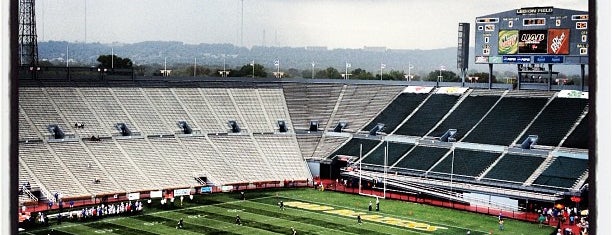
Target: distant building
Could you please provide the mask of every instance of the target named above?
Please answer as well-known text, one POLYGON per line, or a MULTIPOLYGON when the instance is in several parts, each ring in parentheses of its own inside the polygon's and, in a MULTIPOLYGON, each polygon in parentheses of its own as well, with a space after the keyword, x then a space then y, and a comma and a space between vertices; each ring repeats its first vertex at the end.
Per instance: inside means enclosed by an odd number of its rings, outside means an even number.
POLYGON ((307 46, 305 49, 308 51, 327 51, 327 47, 323 46, 307 46))
POLYGON ((385 47, 374 47, 364 46, 363 49, 363 51, 370 52, 386 52, 387 48, 385 47))

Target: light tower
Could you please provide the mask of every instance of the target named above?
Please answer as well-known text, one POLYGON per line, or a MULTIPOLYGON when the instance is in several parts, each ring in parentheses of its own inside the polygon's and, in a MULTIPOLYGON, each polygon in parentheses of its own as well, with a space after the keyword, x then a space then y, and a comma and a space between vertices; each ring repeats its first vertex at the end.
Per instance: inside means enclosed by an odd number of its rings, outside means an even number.
POLYGON ((19 47, 20 65, 29 65, 31 70, 36 68, 38 64, 38 57, 37 34, 36 28, 35 5, 35 0, 19 0, 19 47))

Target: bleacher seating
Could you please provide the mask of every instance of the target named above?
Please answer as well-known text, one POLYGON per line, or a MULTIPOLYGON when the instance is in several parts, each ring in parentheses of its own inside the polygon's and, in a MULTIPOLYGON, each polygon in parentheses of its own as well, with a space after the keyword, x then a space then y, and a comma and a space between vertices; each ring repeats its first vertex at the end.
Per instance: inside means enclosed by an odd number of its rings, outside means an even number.
POLYGON ((439 172, 446 173, 450 174, 452 169, 454 175, 473 176, 477 176, 480 174, 496 160, 500 155, 500 153, 487 152, 481 151, 475 151, 460 149, 455 149, 454 154, 454 162, 453 159, 453 152, 449 153, 441 162, 434 167, 431 171, 435 172, 439 172))
POLYGON ((370 120, 384 108, 404 87, 402 86, 361 85, 347 85, 346 89, 345 89, 337 111, 333 118, 332 123, 334 125, 340 121, 347 121, 348 123, 347 130, 355 131, 359 130, 370 120))
POLYGON ((315 135, 298 135, 296 136, 303 158, 307 159, 312 157, 317 147, 317 145, 321 139, 321 136, 315 135))
POLYGON ((302 158, 297 141, 293 135, 271 135, 267 134, 265 135, 256 135, 255 140, 260 147, 269 165, 278 176, 285 180, 304 180, 309 179, 312 177, 303 158, 302 158))
MULTIPOLYGON (((367 130, 378 122, 386 124, 384 132, 391 133, 411 114, 411 118, 397 131, 399 135, 424 136, 453 106, 460 96, 400 93, 404 86, 343 83, 266 82, 196 81, 192 84, 160 82, 144 86, 136 81, 83 81, 57 83, 33 82, 19 88, 19 142, 20 181, 29 181, 52 193, 59 192, 70 197, 188 187, 201 184, 193 177, 205 177, 216 186, 263 181, 300 180, 311 177, 305 159, 322 159, 340 155, 359 156, 359 145, 363 144, 364 164, 383 165, 385 143, 379 137, 366 139, 346 133, 324 133, 323 128, 335 126, 338 121, 348 121, 348 131, 367 130), (76 135, 77 139, 50 140, 47 125, 56 124, 66 133, 76 135), (203 132, 182 136, 177 121, 184 121, 203 132), (235 120, 244 132, 237 134, 228 134, 227 120, 235 120), (130 137, 120 136, 116 123, 125 123, 135 135, 130 137), (319 120, 319 131, 305 134, 311 120, 319 120), (289 132, 279 133, 277 120, 284 120, 289 128, 289 132), (85 128, 74 128, 76 122, 85 123, 85 128), (89 140, 90 135, 100 136, 102 140, 89 140)), ((504 144, 515 139, 544 107, 548 93, 536 98, 505 97, 473 132, 462 141, 489 144, 504 144), (499 129, 503 129, 505 134, 498 134, 499 129)), ((456 149, 454 175, 478 176, 491 167, 484 179, 522 183, 536 178, 533 173, 543 160, 540 156, 505 155, 492 166, 500 153, 456 149), (519 171, 514 169, 517 163, 524 165, 519 171)), ((389 143, 389 165, 419 172, 450 173, 450 150, 442 147, 422 146, 425 142, 417 140, 418 145, 394 142, 389 143)), ((458 129, 460 138, 478 122, 505 91, 473 91, 429 136, 439 136, 449 129, 458 129)), ((557 139, 566 135, 577 117, 552 118, 567 111, 563 106, 572 106, 572 115, 580 115, 585 102, 567 99, 555 98, 525 134, 538 129, 557 128, 561 121, 565 130, 549 134, 557 139)), ((567 157, 559 157, 532 184, 570 188, 586 170, 586 164, 569 162, 567 157), (578 169, 567 176, 561 174, 573 163, 578 169)), ((586 148, 588 128, 587 116, 566 140, 563 147, 586 148)), ((398 135, 394 141, 413 140, 398 135)), ((471 148, 479 145, 464 143, 471 148)), ((435 146, 446 144, 431 142, 435 146)))
MULTIPOLYGON (((399 159, 409 150, 415 145, 402 143, 388 142, 387 166, 391 166, 399 159)), ((362 163, 384 166, 384 157, 385 156, 384 152, 387 142, 383 142, 383 143, 376 148, 376 149, 363 159, 362 163)))
POLYGON ((442 117, 453 107, 460 96, 455 95, 437 94, 432 94, 416 112, 413 116, 410 117, 403 125, 399 127, 395 134, 413 136, 424 136, 435 124, 439 122, 442 117))
POLYGON ((347 139, 346 137, 328 136, 323 136, 316 147, 314 152, 312 156, 314 158, 320 158, 318 159, 327 158, 334 151, 342 145, 347 139))
POLYGON ((521 184, 527 180, 533 173, 542 163, 545 159, 544 157, 538 156, 521 155, 513 154, 507 154, 502 157, 484 177, 484 178, 516 182, 521 184))
POLYGON ((559 145, 560 142, 574 124, 583 111, 588 102, 588 99, 560 98, 557 97, 551 101, 525 133, 518 141, 523 141, 529 135, 538 135, 537 145, 555 146, 559 145))
POLYGON ((472 132, 461 141, 467 142, 487 144, 504 145, 508 146, 514 141, 527 125, 543 107, 547 100, 543 98, 530 98, 508 97, 504 97, 472 132))
POLYGON ((385 123, 385 128, 382 132, 388 133, 392 132, 406 117, 408 117, 429 94, 406 93, 402 93, 394 100, 373 120, 363 129, 368 130, 368 131, 375 127, 377 123, 385 123))
POLYGON ((201 164, 203 168, 202 171, 207 173, 207 178, 216 184, 221 185, 234 183, 247 182, 248 180, 241 175, 243 174, 236 174, 237 170, 235 167, 227 162, 227 158, 223 155, 204 137, 191 137, 187 138, 178 138, 201 164))
POLYGON ((260 154, 255 148, 255 144, 249 135, 220 135, 218 136, 209 136, 211 141, 222 154, 221 154, 230 165, 234 166, 237 172, 241 172, 241 175, 249 182, 262 181, 283 180, 271 166, 267 159, 260 154))
POLYGON ((176 172, 181 169, 173 169, 166 161, 165 156, 160 155, 150 143, 150 142, 145 139, 119 139, 117 142, 123 150, 142 170, 144 174, 157 184, 160 188, 172 188, 190 185, 189 183, 178 177, 176 177, 176 172))
POLYGON ((202 167, 199 162, 192 157, 189 151, 187 151, 183 145, 178 141, 176 137, 168 137, 166 138, 149 138, 149 140, 154 147, 160 155, 164 157, 170 168, 175 170, 175 177, 179 178, 183 182, 187 183, 194 184, 194 174, 201 172, 202 167))
POLYGON ((64 87, 47 87, 46 90, 50 99, 54 102, 65 118, 74 133, 82 137, 89 137, 93 135, 98 136, 110 136, 111 134, 106 129, 101 126, 94 113, 90 109, 82 97, 77 93, 76 88, 64 87), (77 123, 85 125, 83 128, 74 127, 77 123))
POLYGON ((441 137, 448 129, 457 129, 456 139, 461 139, 486 113, 495 103, 501 96, 476 96, 470 95, 464 99, 442 123, 433 131, 428 136, 441 137))
POLYGON ((114 127, 118 123, 125 123, 128 128, 133 131, 137 131, 139 129, 133 121, 129 118, 119 102, 113 95, 110 90, 110 88, 104 87, 80 87, 79 90, 84 97, 86 102, 88 102, 93 111, 98 117, 102 123, 100 125, 112 134, 118 134, 119 131, 114 127))
POLYGON ((274 89, 266 88, 258 88, 257 91, 263 103, 264 108, 267 115, 272 123, 273 126, 276 130, 277 126, 276 121, 279 120, 284 120, 286 124, 289 128, 288 132, 293 132, 293 123, 290 117, 288 107, 287 109, 285 98, 283 94, 283 90, 279 88, 274 89))
MULTIPOLYGON (((27 171, 24 165, 22 164, 18 164, 19 169, 18 176, 18 187, 22 187, 28 184, 30 185, 30 191, 37 190, 39 190, 39 186, 37 184, 35 180, 27 171)), ((27 195, 28 194, 22 192, 19 196, 19 201, 20 205, 23 205, 23 203, 28 202, 33 200, 27 195)))
POLYGON ((412 148, 406 156, 397 162, 394 168, 401 168, 417 170, 422 171, 426 171, 430 168, 444 156, 450 149, 422 146, 417 146, 412 148))
POLYGON ((201 92, 204 96, 206 101, 210 104, 211 110, 217 116, 220 121, 226 128, 224 132, 228 132, 229 128, 226 123, 230 120, 234 120, 237 121, 239 125, 247 129, 249 128, 245 122, 245 121, 241 119, 239 114, 227 90, 228 89, 216 88, 201 88, 201 92))
POLYGON ((588 159, 582 159, 559 156, 547 167, 533 183, 537 185, 543 185, 559 187, 568 188, 572 187, 579 177, 587 170, 588 164, 588 159))
POLYGON ((308 130, 310 120, 318 120, 320 124, 320 127, 325 127, 337 102, 339 96, 342 89, 342 85, 334 84, 315 84, 293 83, 283 84, 283 90, 289 112, 294 128, 300 130, 308 130))
POLYGON ((345 144, 328 157, 332 158, 338 155, 345 155, 349 156, 360 157, 360 147, 361 145, 361 154, 364 156, 377 145, 381 141, 377 140, 356 138, 353 138, 345 144))
POLYGON ((217 118, 215 114, 212 110, 204 96, 200 93, 200 89, 196 88, 172 88, 177 96, 179 102, 183 104, 186 111, 191 114, 191 115, 194 120, 194 124, 201 129, 203 133, 218 133, 227 132, 226 123, 227 120, 221 120, 217 118))
POLYGON ((42 185, 52 194, 57 192, 65 195, 76 196, 89 195, 90 193, 80 186, 80 183, 74 179, 71 175, 62 165, 59 160, 54 157, 47 147, 46 143, 39 142, 35 143, 19 144, 19 159, 22 160, 26 167, 31 170, 42 185))
POLYGON ((260 102, 258 93, 257 93, 256 89, 229 89, 228 92, 232 97, 234 101, 236 106, 230 107, 233 109, 238 110, 244 119, 245 123, 241 124, 239 123, 242 127, 246 127, 250 132, 257 133, 268 133, 272 132, 277 128, 274 128, 276 120, 268 120, 267 114, 261 110, 265 110, 262 103, 260 102))
POLYGON ((80 142, 59 142, 57 143, 49 143, 50 146, 65 166, 88 192, 96 195, 105 193, 122 191, 116 183, 105 173, 100 165, 91 156, 80 142), (98 183, 94 181, 99 180, 98 183))
POLYGON ((197 128, 194 123, 191 119, 189 115, 181 105, 170 89, 166 88, 142 88, 144 93, 151 101, 154 106, 156 110, 163 119, 167 127, 172 128, 173 132, 180 132, 181 130, 177 123, 179 121, 185 121, 193 128, 197 128))
POLYGON ((65 122, 59 112, 55 108, 48 97, 43 92, 42 88, 38 87, 19 87, 19 106, 22 108, 33 123, 38 132, 43 136, 49 136, 50 134, 47 127, 52 124, 57 124, 65 133, 72 132, 70 125, 65 122))
POLYGON ((166 126, 165 123, 156 109, 145 96, 141 88, 133 87, 113 87, 112 89, 114 94, 121 103, 121 104, 127 111, 134 122, 136 122, 141 132, 145 135, 151 135, 172 134, 175 132, 171 128, 166 126))
POLYGON ((19 108, 18 119, 19 125, 19 130, 18 134, 19 136, 19 140, 32 139, 40 139, 40 138, 37 134, 37 130, 34 129, 27 121, 24 113, 21 108, 20 110, 19 108))
POLYGON ((563 147, 572 148, 589 149, 589 122, 591 113, 589 112, 581 121, 567 138, 562 145, 563 147))
POLYGON ((156 182, 150 181, 149 176, 150 172, 145 167, 143 162, 134 161, 131 157, 127 156, 123 153, 118 145, 117 141, 110 139, 103 139, 99 141, 84 141, 84 143, 98 161, 115 180, 119 185, 120 187, 129 192, 144 190, 148 190, 159 187, 156 182))

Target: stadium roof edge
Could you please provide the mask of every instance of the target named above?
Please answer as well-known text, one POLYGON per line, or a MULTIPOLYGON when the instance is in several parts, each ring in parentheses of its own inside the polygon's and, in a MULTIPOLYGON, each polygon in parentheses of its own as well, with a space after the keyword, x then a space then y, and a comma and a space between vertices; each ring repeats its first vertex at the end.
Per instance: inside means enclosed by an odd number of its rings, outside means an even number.
MULTIPOLYGON (((560 8, 556 8, 552 6, 532 6, 530 7, 525 7, 519 8, 519 9, 532 8, 538 8, 551 7, 555 10, 563 11, 567 12, 571 12, 574 14, 588 14, 588 11, 577 10, 571 9, 560 8)), ((476 16, 475 18, 492 17, 499 17, 499 15, 504 15, 512 13, 516 13, 516 10, 519 10, 517 9, 513 9, 511 10, 498 12, 490 14, 480 16, 476 16)))

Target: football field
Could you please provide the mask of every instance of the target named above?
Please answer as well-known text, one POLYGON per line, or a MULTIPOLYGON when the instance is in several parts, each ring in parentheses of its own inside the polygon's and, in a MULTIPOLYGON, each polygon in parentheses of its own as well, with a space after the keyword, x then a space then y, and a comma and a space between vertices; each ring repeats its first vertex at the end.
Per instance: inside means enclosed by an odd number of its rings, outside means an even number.
POLYGON ((162 208, 159 199, 146 206, 143 213, 131 216, 114 216, 87 222, 65 222, 60 225, 26 231, 19 234, 48 234, 51 228, 55 234, 132 234, 136 235, 167 234, 292 234, 292 227, 300 234, 465 234, 469 230, 474 234, 543 234, 551 234, 553 227, 540 227, 536 224, 507 219, 503 231, 499 230, 497 217, 430 206, 416 203, 391 200, 380 200, 380 211, 375 211, 375 198, 363 196, 326 191, 321 192, 313 189, 292 189, 283 190, 246 191, 246 200, 240 200, 239 193, 222 193, 207 195, 196 195, 193 200, 186 199, 181 207, 179 200, 175 200, 173 205, 162 208), (184 219, 184 229, 175 228, 180 218, 184 219), (236 216, 241 218, 242 225, 235 224, 236 216), (368 205, 371 200, 374 210, 368 211, 368 205), (279 205, 280 200, 285 205, 284 211, 279 205), (358 223, 357 214, 361 217, 363 223, 358 223))

